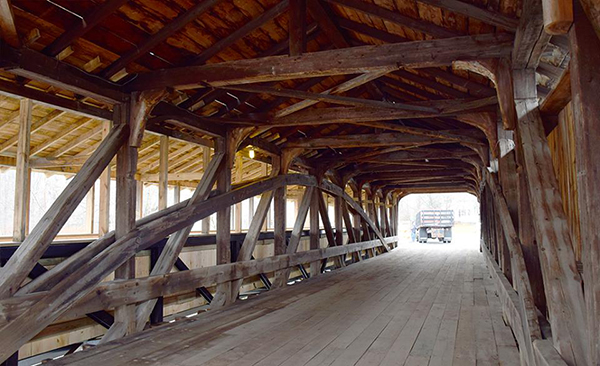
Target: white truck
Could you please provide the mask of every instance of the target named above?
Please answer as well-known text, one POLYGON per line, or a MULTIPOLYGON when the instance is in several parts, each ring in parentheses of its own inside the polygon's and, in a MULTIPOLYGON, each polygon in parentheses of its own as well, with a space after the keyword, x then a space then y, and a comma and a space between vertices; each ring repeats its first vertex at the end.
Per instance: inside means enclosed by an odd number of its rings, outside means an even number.
POLYGON ((452 227, 454 223, 453 210, 423 210, 418 212, 416 217, 415 224, 416 238, 419 243, 426 243, 428 239, 437 239, 441 242, 446 243, 450 243, 452 240, 452 227))

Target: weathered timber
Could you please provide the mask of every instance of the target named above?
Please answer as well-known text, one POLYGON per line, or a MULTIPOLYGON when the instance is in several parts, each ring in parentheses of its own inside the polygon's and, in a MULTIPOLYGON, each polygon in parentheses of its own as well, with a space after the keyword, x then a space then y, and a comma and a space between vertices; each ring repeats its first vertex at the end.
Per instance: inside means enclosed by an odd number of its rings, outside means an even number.
MULTIPOLYGON (((322 95, 330 95, 342 93, 348 91, 378 78, 389 72, 389 70, 385 70, 383 71, 366 73, 355 77, 320 93, 322 95)), ((275 117, 282 117, 293 113, 318 103, 318 100, 314 99, 310 100, 305 100, 291 105, 280 110, 275 113, 275 117)))
POLYGON ((416 102, 409 104, 418 107, 425 107, 435 109, 435 112, 412 111, 406 110, 386 109, 367 107, 333 107, 321 109, 313 109, 295 113, 284 117, 277 117, 271 120, 270 124, 277 126, 315 125, 333 123, 351 123, 356 124, 363 121, 407 119, 424 118, 469 114, 494 105, 498 102, 496 97, 491 97, 480 99, 458 99, 416 102))
POLYGON ((0 93, 12 96, 22 97, 32 99, 39 103, 41 103, 52 106, 54 108, 73 111, 89 117, 108 119, 112 118, 112 112, 108 110, 99 108, 81 101, 70 99, 49 93, 25 86, 3 80, 0 80, 0 93))
POLYGON ((151 111, 152 116, 147 123, 158 123, 165 121, 176 120, 186 124, 191 128, 198 130, 212 137, 225 137, 226 130, 222 125, 216 124, 214 120, 208 119, 166 102, 160 102, 151 111))
POLYGON ((485 176, 487 185, 492 193, 497 211, 497 216, 502 226, 503 231, 508 248, 511 254, 511 265, 514 269, 513 284, 515 284, 519 294, 519 307, 521 311, 520 317, 521 323, 512 324, 513 327, 522 327, 522 331, 524 338, 520 344, 528 359, 530 365, 535 365, 535 358, 532 346, 533 341, 537 339, 541 339, 541 333, 538 321, 529 278, 524 259, 522 248, 509 211, 507 203, 494 176, 486 172, 485 176))
POLYGON ((587 311, 587 323, 589 335, 591 358, 591 364, 598 364, 600 360, 600 235, 595 228, 595 219, 600 212, 600 198, 598 194, 600 174, 598 163, 600 156, 600 147, 597 140, 600 135, 600 108, 598 104, 598 96, 600 92, 600 86, 598 74, 600 40, 594 31, 592 25, 579 5, 575 4, 575 14, 574 23, 569 32, 569 37, 571 48, 571 76, 572 104, 575 140, 575 156, 577 176, 577 189, 580 214, 579 215, 582 253, 584 289, 587 311))
POLYGON ((150 51, 156 46, 170 36, 198 17, 214 5, 220 0, 208 0, 197 4, 191 8, 185 11, 175 19, 157 32, 149 37, 143 42, 134 46, 131 50, 126 53, 101 72, 101 76, 105 78, 109 78, 115 75, 129 64, 146 53, 150 51))
POLYGON ((516 33, 512 55, 512 67, 515 69, 522 69, 529 68, 536 69, 538 65, 543 52, 550 40, 551 36, 544 31, 544 25, 542 5, 542 0, 525 0, 523 3, 523 10, 518 29, 516 33))
MULTIPOLYGON (((192 226, 187 227, 178 231, 170 236, 155 265, 152 269, 150 275, 159 275, 169 273, 173 267, 191 231, 192 226)), ((222 164, 224 153, 217 153, 212 158, 209 164, 205 167, 203 176, 192 196, 187 202, 187 206, 207 199, 216 180, 218 170, 222 164)), ((136 330, 139 331, 143 330, 150 314, 157 301, 153 300, 144 303, 139 306, 136 311, 136 330)))
POLYGON ((288 142, 284 145, 284 148, 294 148, 313 149, 330 148, 373 147, 385 147, 394 144, 413 146, 421 146, 430 144, 451 143, 456 141, 451 141, 432 138, 424 136, 411 135, 400 133, 382 133, 378 134, 341 135, 335 137, 305 138, 299 139, 288 142))
POLYGON ((566 0, 542 0, 544 27, 545 32, 552 35, 566 34, 569 30, 573 22, 573 2, 566 0))
POLYGON ((290 9, 289 37, 289 52, 290 56, 297 56, 302 54, 306 49, 306 0, 290 0, 290 9))
MULTIPOLYGON (((314 187, 307 187, 305 191, 297 213, 297 217, 293 227, 291 236, 286 249, 286 254, 293 254, 297 251, 301 238, 301 234, 312 200, 314 187)), ((275 273, 273 284, 274 288, 281 287, 285 287, 287 283, 290 273, 289 268, 275 273)))
POLYGON ((219 86, 283 80, 301 77, 310 77, 351 74, 382 71, 390 71, 403 67, 425 67, 449 65, 456 60, 468 60, 509 56, 512 45, 512 35, 503 33, 461 37, 438 40, 419 41, 385 45, 353 47, 348 49, 314 52, 300 56, 275 56, 246 60, 233 61, 200 66, 180 67, 141 74, 126 86, 128 90, 142 90, 169 87, 188 89, 206 85, 219 86))
MULTIPOLYGON (((221 87, 227 90, 234 90, 255 93, 260 93, 299 99, 306 99, 316 101, 320 101, 335 104, 355 106, 361 106, 392 109, 411 110, 435 112, 434 108, 423 106, 400 103, 393 103, 368 99, 348 97, 344 96, 333 95, 325 93, 312 93, 299 90, 278 88, 279 87, 268 87, 257 85, 241 85, 237 86, 227 86, 221 87)), ((281 115, 279 112, 277 115, 281 115)))
POLYGON ((446 38, 455 36, 460 34, 458 32, 441 27, 431 23, 420 21, 415 19, 370 3, 368 3, 358 0, 327 0, 327 1, 358 10, 367 14, 399 24, 409 28, 423 32, 437 38, 446 38))
MULTIPOLYGON (((519 116, 520 147, 523 151, 524 165, 527 177, 533 222, 536 231, 543 277, 548 305, 550 322, 552 326, 554 344, 561 355, 569 364, 589 364, 589 342, 585 314, 586 313, 580 274, 577 272, 571 237, 554 173, 550 152, 545 136, 535 95, 531 92, 528 97, 516 101, 517 112, 519 116), (546 217, 553 217, 550 222, 546 217)), ((533 72, 515 72, 515 90, 534 90, 535 80, 533 72)))
POLYGON ((19 122, 18 141, 16 162, 14 207, 13 228, 13 241, 23 242, 27 236, 30 204, 30 187, 31 173, 29 161, 30 157, 30 143, 31 131, 32 109, 32 102, 29 98, 20 100, 19 115, 19 122))
POLYGON ((104 169, 117 152, 128 136, 129 131, 122 126, 116 126, 99 147, 86 162, 79 172, 56 200, 15 253, 2 269, 2 275, 0 281, 0 298, 5 298, 15 293, 22 282, 57 234, 104 169))
MULTIPOLYGON (((343 197, 353 210, 357 210, 369 224, 373 225, 371 221, 354 201, 340 188, 327 181, 317 183, 313 177, 298 175, 287 175, 272 178, 221 194, 209 200, 179 209, 167 216, 163 216, 142 226, 138 227, 95 256, 84 266, 78 268, 67 278, 63 278, 37 303, 30 307, 26 311, 3 328, 3 334, 13 334, 10 338, 2 338, 0 350, 0 359, 8 357, 14 351, 93 289, 93 287, 138 251, 146 248, 153 243, 171 233, 181 229, 230 205, 283 185, 303 185, 311 187, 316 186, 334 195, 343 197)), ((372 227, 387 252, 386 242, 377 229, 372 227)))
POLYGON ((10 66, 10 72, 16 75, 43 82, 58 88, 71 91, 75 93, 93 98, 97 100, 112 104, 123 102, 127 100, 128 96, 118 85, 105 80, 97 76, 89 74, 75 67, 57 60, 35 51, 27 48, 15 49, 3 43, 0 46, 0 61, 5 63, 10 66))
POLYGON ((17 48, 21 46, 21 43, 15 24, 14 16, 11 1, 9 0, 2 0, 0 3, 0 33, 2 36, 2 38, 5 42, 13 47, 17 48))
POLYGON ((53 57, 58 55, 74 41, 84 35, 90 30, 127 2, 129 0, 110 0, 97 7, 92 8, 92 11, 88 14, 75 25, 67 29, 57 38, 42 50, 43 53, 53 57))
MULTIPOLYGON (((253 252, 259 237, 263 224, 265 220, 272 201, 273 195, 272 190, 261 194, 261 199, 252 219, 247 233, 245 237, 235 262, 248 261, 252 259, 253 252)), ((232 282, 232 296, 233 300, 237 299, 243 280, 239 279, 232 282)))

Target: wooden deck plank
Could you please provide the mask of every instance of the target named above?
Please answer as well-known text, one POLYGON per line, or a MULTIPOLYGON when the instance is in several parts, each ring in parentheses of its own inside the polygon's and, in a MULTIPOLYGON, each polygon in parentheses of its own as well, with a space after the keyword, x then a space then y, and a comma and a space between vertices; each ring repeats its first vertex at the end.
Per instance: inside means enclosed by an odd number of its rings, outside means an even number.
POLYGON ((505 365, 518 364, 519 354, 510 329, 503 323, 501 306, 479 251, 462 245, 434 245, 405 243, 390 253, 372 258, 285 288, 274 290, 226 308, 167 324, 48 363, 48 365, 179 365, 183 366, 202 365, 218 366, 229 365, 430 365, 505 365))

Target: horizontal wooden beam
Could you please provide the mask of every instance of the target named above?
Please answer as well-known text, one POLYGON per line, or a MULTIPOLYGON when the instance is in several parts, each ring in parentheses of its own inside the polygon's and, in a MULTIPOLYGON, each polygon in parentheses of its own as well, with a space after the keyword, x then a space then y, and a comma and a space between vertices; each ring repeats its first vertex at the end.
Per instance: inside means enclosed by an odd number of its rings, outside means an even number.
POLYGON ((348 97, 346 96, 332 95, 324 93, 314 93, 291 89, 287 89, 275 87, 268 87, 257 85, 241 85, 237 86, 226 86, 221 88, 229 90, 233 90, 254 93, 258 93, 300 99, 305 99, 342 105, 361 106, 380 108, 427 111, 436 111, 431 108, 401 103, 394 103, 369 99, 348 97))
POLYGON ((126 86, 129 91, 137 90, 158 89, 168 87, 186 89, 202 87, 207 85, 218 86, 253 83, 322 76, 352 74, 381 71, 390 71, 404 67, 420 68, 425 67, 450 65, 453 61, 505 57, 510 55, 513 37, 505 33, 458 37, 439 40, 430 40, 371 46, 365 46, 309 53, 297 57, 283 56, 275 56, 253 59, 232 61, 207 65, 174 68, 140 74, 126 86))
MULTIPOLYGON (((124 305, 138 303, 162 296, 164 297, 191 290, 200 287, 209 287, 217 284, 255 276, 261 273, 267 273, 293 267, 302 264, 383 246, 379 240, 371 240, 364 242, 281 255, 265 258, 191 269, 187 271, 182 271, 128 280, 113 281, 100 284, 88 295, 80 300, 69 312, 71 317, 83 316, 88 313, 124 305), (130 295, 135 288, 135 296, 130 295)), ((4 310, 0 319, 0 328, 6 322, 6 318, 12 318, 21 314, 26 307, 34 303, 43 296, 46 292, 39 292, 1 301, 4 310)), ((385 239, 386 244, 396 241, 397 237, 389 237, 385 239)))
POLYGON ((455 141, 442 140, 423 136, 400 133, 378 133, 375 134, 339 135, 315 138, 303 138, 287 142, 283 147, 288 148, 318 149, 325 148, 378 147, 395 145, 419 146, 440 143, 452 143, 455 141))
POLYGON ((160 102, 155 106, 151 112, 152 117, 148 121, 149 124, 160 123, 164 121, 175 120, 183 123, 193 129, 203 133, 212 137, 224 137, 226 133, 227 128, 225 125, 217 123, 214 119, 205 118, 194 113, 166 102, 160 102))
POLYGON ((105 80, 97 76, 85 72, 71 65, 62 62, 35 51, 27 48, 15 49, 3 43, 0 43, 0 62, 4 63, 8 71, 16 75, 46 83, 57 88, 69 91, 111 104, 126 102, 129 98, 127 94, 122 91, 120 86, 105 80))
POLYGON ((429 101, 405 103, 409 105, 431 108, 436 112, 411 111, 405 110, 375 108, 369 107, 337 107, 314 109, 307 110, 299 112, 283 117, 272 119, 269 123, 275 126, 316 125, 334 123, 350 123, 357 124, 361 122, 406 119, 426 118, 457 115, 469 113, 480 110, 487 107, 494 106, 497 102, 496 96, 482 99, 460 99, 429 101))
POLYGON ((64 110, 75 112, 82 115, 95 118, 112 119, 113 113, 107 109, 102 109, 92 105, 72 99, 53 94, 37 89, 4 80, 0 80, 0 94, 5 94, 10 96, 19 98, 20 97, 31 99, 37 102, 64 110))

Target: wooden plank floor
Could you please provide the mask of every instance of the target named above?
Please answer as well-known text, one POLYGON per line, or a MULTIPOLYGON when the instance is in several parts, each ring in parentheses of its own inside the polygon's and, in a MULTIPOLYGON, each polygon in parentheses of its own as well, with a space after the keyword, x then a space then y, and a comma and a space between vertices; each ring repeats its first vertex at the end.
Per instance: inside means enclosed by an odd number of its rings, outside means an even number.
POLYGON ((54 361, 49 365, 213 365, 466 365, 519 365, 519 356, 512 333, 502 320, 501 307, 479 251, 475 246, 406 243, 392 252, 283 289, 269 292, 220 311, 210 312, 172 323, 54 361))

